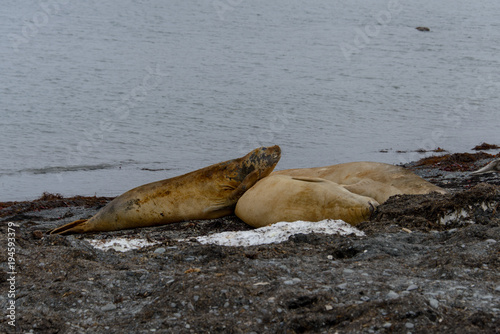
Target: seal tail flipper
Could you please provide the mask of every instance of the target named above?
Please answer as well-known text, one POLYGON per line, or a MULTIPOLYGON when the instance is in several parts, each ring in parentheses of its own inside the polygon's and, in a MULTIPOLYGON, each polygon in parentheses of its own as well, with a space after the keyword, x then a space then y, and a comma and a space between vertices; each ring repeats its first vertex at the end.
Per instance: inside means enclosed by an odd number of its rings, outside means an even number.
POLYGON ((58 234, 62 235, 74 233, 80 233, 85 231, 85 230, 82 225, 89 220, 87 219, 80 219, 56 228, 49 233, 52 234, 58 234))

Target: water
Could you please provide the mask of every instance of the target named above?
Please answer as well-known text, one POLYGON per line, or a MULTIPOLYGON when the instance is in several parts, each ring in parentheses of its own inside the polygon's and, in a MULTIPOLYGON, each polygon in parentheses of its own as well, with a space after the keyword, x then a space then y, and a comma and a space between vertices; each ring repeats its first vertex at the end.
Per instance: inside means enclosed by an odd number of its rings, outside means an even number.
POLYGON ((477 3, 465 0, 417 1, 237 0, 190 1, 180 0, 158 1, 124 0, 72 2, 67 0, 25 1, 4 1, 0 15, 0 201, 34 199, 46 191, 72 195, 117 195, 135 186, 188 172, 211 164, 241 156, 258 146, 278 144, 282 147, 282 157, 277 169, 317 166, 363 160, 399 163, 422 158, 415 150, 443 148, 452 152, 463 152, 482 142, 500 144, 498 112, 500 84, 500 1, 488 0, 477 3), (432 32, 425 33, 415 30, 416 26, 429 26, 432 32))

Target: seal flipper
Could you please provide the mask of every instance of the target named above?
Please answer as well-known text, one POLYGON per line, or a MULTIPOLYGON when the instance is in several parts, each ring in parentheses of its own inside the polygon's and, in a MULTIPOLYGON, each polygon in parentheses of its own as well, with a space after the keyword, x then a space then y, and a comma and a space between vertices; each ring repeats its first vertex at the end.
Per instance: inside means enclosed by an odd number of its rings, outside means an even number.
POLYGON ((87 219, 80 219, 56 228, 49 233, 52 234, 58 234, 62 235, 74 233, 78 233, 85 232, 85 227, 84 229, 82 225, 83 225, 89 220, 87 219))
POLYGON ((260 171, 256 170, 247 175, 239 185, 234 189, 230 195, 226 200, 226 203, 228 203, 236 205, 236 203, 243 194, 254 185, 258 181, 263 177, 260 175, 260 171))
POLYGON ((261 178, 260 171, 256 170, 247 175, 239 185, 235 187, 228 185, 221 186, 221 190, 225 190, 231 192, 229 196, 221 198, 212 205, 205 210, 206 213, 211 212, 211 217, 216 218, 228 215, 234 214, 234 210, 237 202, 242 195, 257 182, 261 178))

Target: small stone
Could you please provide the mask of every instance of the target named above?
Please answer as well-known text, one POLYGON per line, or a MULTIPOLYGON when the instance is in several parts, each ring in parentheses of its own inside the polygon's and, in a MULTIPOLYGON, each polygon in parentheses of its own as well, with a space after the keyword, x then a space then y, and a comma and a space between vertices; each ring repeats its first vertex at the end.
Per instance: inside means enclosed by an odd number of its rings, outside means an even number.
POLYGON ((430 306, 434 308, 438 308, 439 304, 437 300, 433 298, 430 298, 429 301, 430 306))
POLYGON ((160 247, 158 248, 153 252, 156 254, 160 254, 165 253, 166 249, 164 247, 160 247))
POLYGON ((381 326, 384 328, 388 328, 392 327, 392 323, 388 322, 385 323, 381 326))
POLYGON ((343 270, 343 273, 346 274, 350 274, 354 273, 354 270, 346 268, 346 269, 343 270))
POLYGON ((101 311, 111 311, 116 309, 117 308, 115 304, 111 303, 107 304, 102 307, 101 306, 101 311))
POLYGON ((36 230, 32 232, 33 237, 36 239, 42 239, 43 237, 43 232, 40 231, 40 230, 36 230))
POLYGON ((496 287, 495 290, 496 292, 500 292, 500 285, 496 287))
POLYGON ((410 329, 414 328, 414 324, 409 322, 408 321, 405 325, 406 328, 410 329))
POLYGON ((391 290, 390 292, 389 290, 389 294, 388 292, 386 296, 388 299, 395 299, 399 297, 399 294, 391 290))
POLYGON ((405 290, 410 291, 418 289, 418 286, 414 284, 412 284, 405 290))
MULTIPOLYGON (((484 241, 487 243, 495 244, 497 241, 494 239, 488 239, 484 241)), ((33 232, 34 233, 37 231, 33 232)))
POLYGON ((300 278, 294 278, 291 280, 287 280, 283 282, 286 285, 293 285, 302 281, 301 280, 300 278))
POLYGON ((338 288, 344 290, 347 288, 347 283, 344 283, 337 285, 338 288))
POLYGON ((332 310, 333 308, 333 306, 331 305, 325 305, 325 310, 328 311, 332 310))
POLYGON ((425 32, 429 32, 430 30, 430 28, 421 26, 415 28, 419 31, 425 32))

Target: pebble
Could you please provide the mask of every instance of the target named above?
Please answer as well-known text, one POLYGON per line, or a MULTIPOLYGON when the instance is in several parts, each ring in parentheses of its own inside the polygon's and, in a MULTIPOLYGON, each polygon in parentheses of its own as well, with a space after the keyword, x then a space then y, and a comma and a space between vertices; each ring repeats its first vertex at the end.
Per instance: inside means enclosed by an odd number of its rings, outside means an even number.
POLYGON ((434 308, 438 308, 439 304, 437 300, 433 298, 430 298, 429 301, 430 306, 434 308))
POLYGON ((488 239, 484 241, 487 243, 495 244, 497 241, 494 239, 488 239))
POLYGON ((388 322, 384 323, 382 327, 384 328, 388 328, 392 327, 392 323, 388 322))
POLYGON ((287 280, 283 282, 286 285, 291 285, 301 282, 301 279, 297 278, 293 278, 292 280, 287 280))
POLYGON ((500 285, 496 287, 495 290, 496 292, 500 292, 500 285))
POLYGON ((165 253, 166 249, 163 247, 159 247, 161 248, 157 248, 154 252, 156 254, 160 254, 165 253))
POLYGON ((345 290, 347 287, 347 283, 343 283, 336 286, 340 289, 341 289, 345 290))
POLYGON ((36 230, 32 232, 33 237, 37 239, 42 239, 43 237, 43 232, 40 231, 40 230, 36 230))
POLYGON ((395 299, 399 297, 399 294, 391 290, 390 292, 389 290, 389 294, 388 292, 386 296, 388 299, 395 299))
POLYGON ((110 303, 108 304, 107 304, 101 307, 101 311, 108 311, 115 310, 117 308, 115 304, 111 303, 110 303))
POLYGON ((343 272, 345 274, 350 274, 354 273, 354 270, 350 269, 344 269, 343 272))
POLYGON ((412 284, 405 290, 410 291, 418 289, 418 286, 414 284, 412 284))
POLYGON ((414 324, 409 322, 408 321, 405 325, 406 328, 410 329, 414 328, 414 324))

